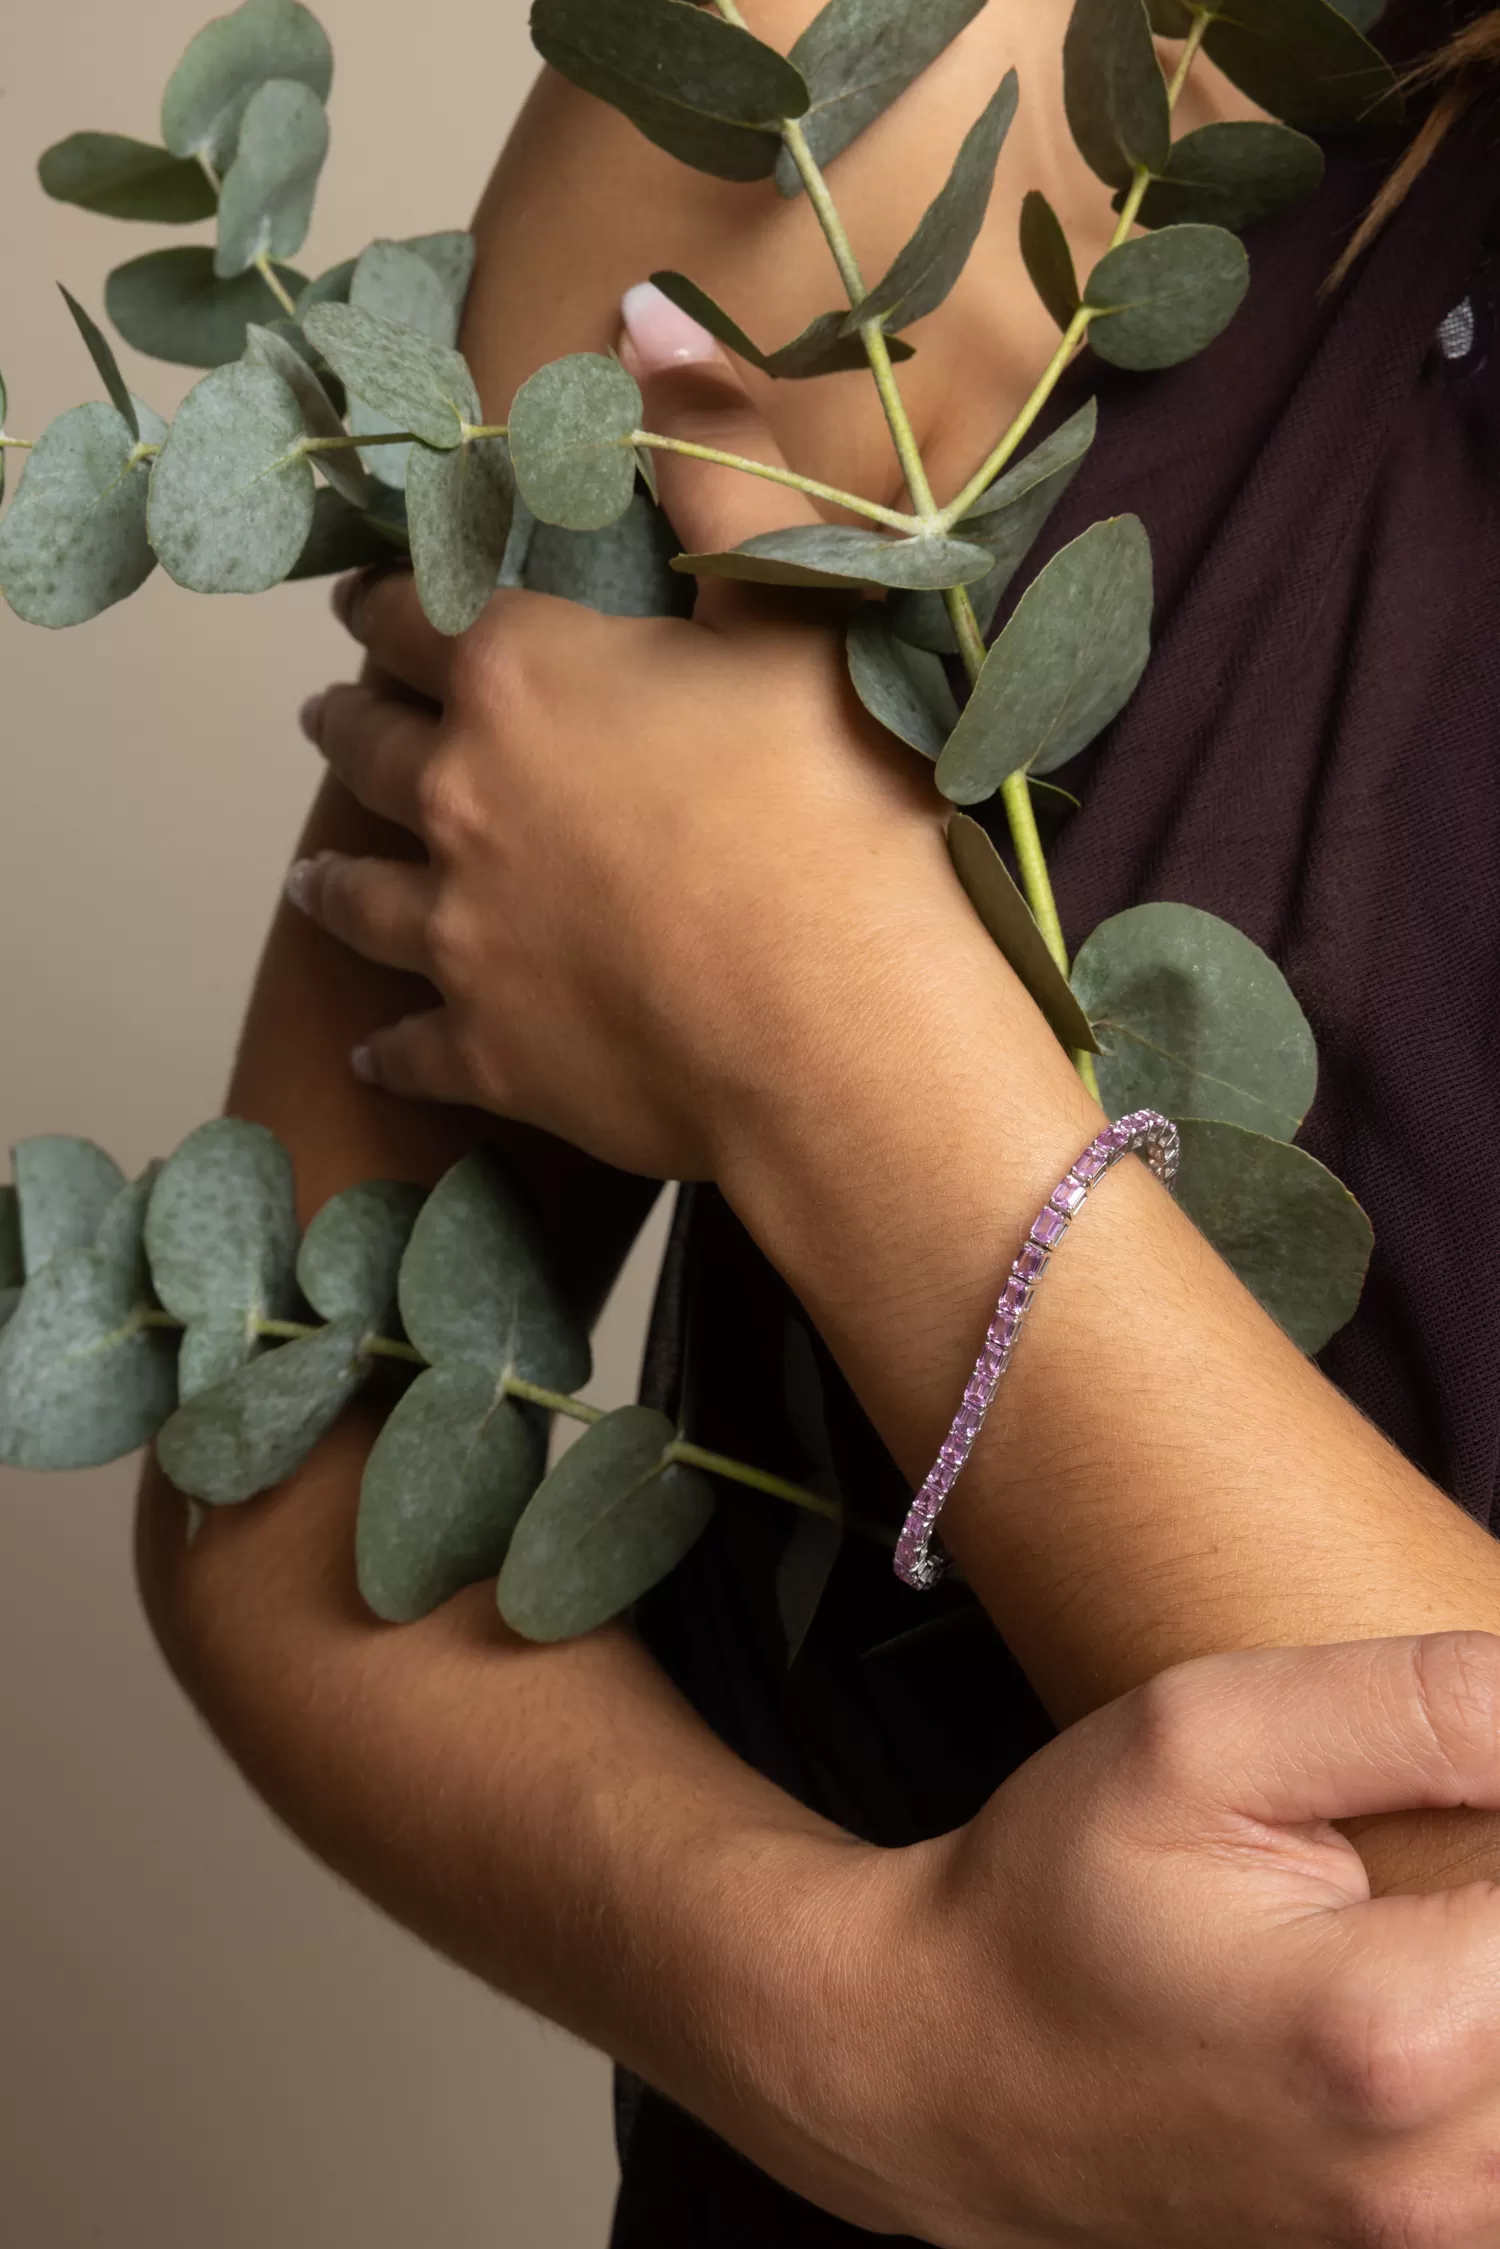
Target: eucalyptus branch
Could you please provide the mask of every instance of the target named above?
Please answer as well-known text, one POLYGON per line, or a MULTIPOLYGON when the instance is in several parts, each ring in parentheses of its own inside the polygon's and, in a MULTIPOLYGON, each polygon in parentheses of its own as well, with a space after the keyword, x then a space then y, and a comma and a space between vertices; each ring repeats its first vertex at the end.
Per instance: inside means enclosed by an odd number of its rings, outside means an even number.
POLYGON ((861 497, 789 470, 781 469, 734 454, 637 429, 631 433, 629 444, 673 453, 730 468, 784 486, 858 514, 904 534, 914 534, 926 527, 916 517, 867 501, 861 497))
POLYGON ((284 285, 275 270, 266 252, 262 251, 254 259, 255 268, 279 303, 285 316, 295 321, 297 310, 296 301, 284 285))
POLYGON ((31 449, 34 441, 26 440, 0 433, 0 448, 31 449))

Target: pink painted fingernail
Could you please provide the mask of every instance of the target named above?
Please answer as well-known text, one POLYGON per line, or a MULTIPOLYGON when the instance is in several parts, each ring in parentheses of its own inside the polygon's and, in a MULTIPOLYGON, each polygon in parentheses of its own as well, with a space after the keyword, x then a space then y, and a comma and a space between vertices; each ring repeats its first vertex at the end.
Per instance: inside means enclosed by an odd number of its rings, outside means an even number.
POLYGON ((361 1045, 352 1050, 350 1057, 350 1066, 354 1075, 366 1083, 374 1085, 379 1083, 378 1072, 372 1050, 368 1045, 361 1045))
POLYGON ((293 863, 285 877, 284 894, 289 903, 300 912, 311 915, 313 908, 313 888, 318 863, 317 859, 302 859, 293 863))
POLYGON ((319 741, 319 724, 326 699, 326 691, 320 691, 309 696, 301 706, 298 716, 299 728, 307 738, 315 744, 319 741))
POLYGON ((638 372, 648 376, 672 367, 717 362, 722 356, 718 344, 708 330, 684 313, 654 284, 646 281, 627 290, 622 300, 622 314, 638 372))

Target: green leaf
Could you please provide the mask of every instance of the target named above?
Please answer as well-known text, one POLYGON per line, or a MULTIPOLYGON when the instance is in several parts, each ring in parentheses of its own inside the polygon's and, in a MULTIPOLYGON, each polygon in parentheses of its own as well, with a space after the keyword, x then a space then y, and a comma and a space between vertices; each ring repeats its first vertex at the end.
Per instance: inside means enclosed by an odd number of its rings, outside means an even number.
POLYGON ((806 83, 791 63, 747 32, 680 0, 533 0, 531 36, 541 56, 573 84, 618 108, 650 141, 692 167, 724 179, 749 182, 772 174, 780 151, 780 122, 806 113, 810 98, 806 83))
POLYGON ((999 156, 1018 102, 1018 79, 1012 69, 963 142, 948 180, 882 281, 845 320, 845 334, 854 334, 861 325, 879 318, 886 327, 909 327, 942 305, 962 273, 986 215, 999 156))
POLYGON ((0 1460, 12 1467, 42 1470, 86 1468, 119 1458, 152 1439, 176 1401, 176 1336, 142 1324, 147 1302, 143 1263, 85 1248, 63 1251, 29 1279, 15 1311, 0 1336, 0 1460))
POLYGON ((295 1276, 298 1233, 291 1162, 281 1143, 264 1128, 236 1119, 219 1119, 195 1130, 163 1167, 153 1188, 144 1236, 157 1292, 165 1308, 188 1325, 180 1389, 185 1401, 203 1384, 219 1380, 229 1367, 250 1360, 258 1348, 257 1322, 289 1317, 296 1304, 295 1276), (210 1323, 210 1332, 198 1339, 193 1332, 199 1323, 210 1323))
MULTIPOLYGON (((979 13, 985 0, 830 0, 792 47, 788 59, 802 75, 811 96, 801 127, 815 162, 824 168, 847 148, 911 86, 979 13)), ((783 149, 776 166, 776 185, 784 197, 796 197, 803 183, 789 152, 783 149)))
POLYGON ((777 1607, 786 1642, 788 1670, 797 1661, 842 1549, 844 1536, 842 1524, 808 1509, 799 1509, 777 1564, 776 1579, 777 1607))
POLYGON ((1345 13, 1321 0, 1233 0, 1209 27, 1203 52, 1244 92, 1270 115, 1310 135, 1353 128, 1384 130, 1400 122, 1404 105, 1394 72, 1345 13))
MULTIPOLYGON (((723 308, 687 277, 668 270, 652 273, 651 282, 675 304, 739 356, 770 377, 782 379, 808 379, 865 368, 867 361, 862 339, 845 334, 845 315, 839 311, 820 315, 792 341, 770 353, 763 352, 723 308)), ((913 358, 914 348, 895 338, 888 347, 894 361, 913 358)))
POLYGON ((291 0, 246 0, 244 5, 206 25, 191 41, 165 89, 161 128, 167 148, 182 158, 202 156, 222 175, 233 160, 245 111, 256 90, 269 80, 297 80, 325 103, 332 84, 333 60, 327 37, 309 10, 291 0))
POLYGON ((359 1591, 374 1614, 393 1623, 423 1618, 465 1587, 497 1576, 517 1521, 544 1476, 546 1448, 537 1431, 483 1370, 454 1364, 426 1370, 398 1404, 379 1435, 364 1470, 356 1536, 359 1591))
POLYGON ((25 1266, 21 1240, 18 1194, 14 1185, 0 1185, 0 1290, 20 1289, 25 1279, 25 1266))
POLYGON ((92 318, 64 286, 59 284, 60 291, 105 387, 110 402, 130 430, 133 439, 139 440, 140 428, 136 407, 125 383, 112 348, 92 318))
POLYGON ((903 644, 891 631, 878 605, 869 604, 851 621, 845 642, 851 680, 864 707, 879 723, 924 756, 936 760, 958 720, 958 706, 941 661, 936 656, 903 644))
POLYGON ((73 1249, 93 1247, 103 1218, 127 1184, 121 1169, 107 1153, 90 1141, 66 1136, 38 1136, 19 1142, 12 1151, 14 1247, 20 1252, 18 1271, 11 1251, 3 1278, 8 1284, 36 1274, 54 1258, 73 1249))
POLYGON ((411 327, 349 305, 322 304, 308 313, 304 331, 353 395, 395 418, 395 426, 410 430, 426 444, 446 450, 462 443, 464 424, 477 425, 481 418, 478 397, 465 360, 456 352, 411 327))
MULTIPOLYGON (((128 344, 152 357, 197 367, 214 367, 237 361, 243 354, 248 323, 271 324, 284 310, 259 272, 249 272, 227 282, 216 277, 213 251, 205 246, 187 245, 149 253, 112 271, 105 285, 105 307, 109 318, 128 344)), ((293 295, 307 286, 302 276, 287 268, 280 277, 293 295)))
POLYGON ((359 1320, 367 1331, 375 1331, 395 1308, 401 1263, 427 1191, 410 1183, 376 1180, 361 1183, 328 1201, 310 1223, 296 1260, 296 1279, 301 1292, 320 1317, 328 1321, 359 1320))
POLYGON ((296 301, 296 320, 300 324, 314 305, 325 303, 347 303, 358 260, 350 258, 339 262, 302 287, 296 301))
POLYGON ((302 448, 305 434, 301 409, 284 382, 265 367, 244 363, 217 369, 202 379, 185 398, 152 473, 147 521, 151 545, 172 579, 191 590, 208 593, 255 593, 282 582, 296 565, 312 528, 315 490, 312 468, 302 448))
POLYGON ((1038 191, 1030 191, 1023 199, 1020 226, 1020 244, 1025 267, 1044 306, 1060 329, 1067 330, 1081 302, 1072 253, 1061 223, 1047 199, 1038 191))
POLYGON ((147 535, 148 462, 135 459, 136 436, 112 405, 94 404, 71 408, 48 426, 29 454, 15 498, 0 525, 0 588, 13 611, 27 622, 53 628, 81 624, 136 591, 156 564, 147 535))
POLYGON ((91 1246, 112 1262, 139 1263, 144 1275, 144 1227, 150 1199, 162 1165, 152 1162, 141 1175, 121 1188, 105 1210, 91 1246))
MULTIPOLYGON (((253 323, 247 330, 246 362, 267 368, 291 390, 300 408, 306 435, 317 438, 343 438, 349 434, 315 371, 286 335, 253 323)), ((357 451, 340 449, 310 456, 329 483, 354 509, 364 510, 370 499, 370 480, 357 451)))
POLYGON ((293 581, 345 573, 377 563, 391 561, 406 551, 405 535, 373 514, 353 509, 337 492, 324 486, 315 492, 312 527, 296 564, 288 576, 293 581))
MULTIPOLYGON (((468 231, 449 229, 405 239, 404 247, 414 252, 427 263, 439 280, 452 312, 453 334, 448 340, 455 341, 471 283, 476 257, 475 237, 468 231)), ((381 310, 382 306, 375 304, 368 309, 381 310)))
POLYGON ((1129 370, 1155 370, 1176 364, 1200 352, 1223 331, 1239 307, 1248 286, 1248 262, 1242 244, 1223 228, 1201 225, 1175 225, 1125 243, 1108 252, 1089 275, 1084 301, 1100 315, 1090 323, 1088 341, 1100 357, 1129 370))
POLYGON ((446 1174, 430 1196, 414 1228, 400 1275, 399 1303, 407 1334, 424 1356, 435 1363, 457 1362, 476 1367, 497 1379, 502 1373, 568 1394, 588 1381, 591 1365, 589 1344, 560 1296, 548 1269, 534 1220, 495 1152, 487 1149, 465 1159, 446 1174))
POLYGON ((1087 1017, 1047 947, 1030 909, 982 825, 962 813, 951 817, 946 831, 949 851, 957 876, 986 929, 1067 1050, 1098 1051, 1087 1017))
POLYGON ((1356 1312, 1375 1237, 1368 1217, 1341 1182, 1307 1153, 1283 1142, 1224 1121, 1179 1120, 1183 1158, 1176 1190, 1178 1202, 1259 1301, 1304 1353, 1317 1353, 1356 1312))
POLYGON ((1312 1101, 1318 1076, 1315 1043, 1300 1006, 1274 963, 1242 933, 1212 914, 1181 904, 1155 903, 1132 908, 1099 926, 1079 951, 1073 970, 1073 986, 1095 1027, 1101 1051, 1098 1068, 1101 1096, 1112 1117, 1146 1105, 1170 1116, 1217 1119, 1290 1141, 1312 1101))
POLYGON ((464 632, 482 612, 496 588, 510 533, 514 493, 504 438, 471 441, 445 453, 413 449, 406 489, 409 535, 418 596, 425 614, 439 631, 453 636, 464 632))
POLYGON ((1185 0, 1146 0, 1146 8, 1153 32, 1159 36, 1169 38, 1186 38, 1192 29, 1193 15, 1185 0))
POLYGON ((183 1404, 160 1431, 157 1454, 164 1472, 179 1490, 209 1505, 238 1504, 282 1482, 304 1462, 369 1376, 369 1363, 361 1356, 362 1322, 346 1320, 265 1353, 183 1404))
MULTIPOLYGON (((970 597, 981 633, 988 634, 1004 592, 1071 483, 1093 443, 1097 428, 1097 404, 1092 399, 1008 470, 976 500, 958 527, 967 542, 984 547, 993 559, 986 578, 970 586, 970 597)), ((915 646, 946 656, 959 653, 951 622, 940 599, 930 594, 898 595, 887 607, 887 621, 897 636, 915 646)))
POLYGON ((515 579, 530 590, 566 599, 608 615, 689 617, 694 601, 692 585, 670 567, 679 547, 666 516, 643 489, 637 489, 623 517, 596 532, 575 533, 550 525, 534 525, 515 579))
POLYGON ((283 260, 297 253, 307 238, 319 178, 329 147, 328 118, 322 102, 304 83, 277 79, 258 87, 244 110, 236 155, 221 185, 215 271, 222 278, 231 278, 254 266, 262 255, 283 260))
POLYGON ((1324 155, 1316 142, 1279 124, 1239 119, 1205 126, 1175 142, 1163 174, 1151 183, 1139 212, 1140 223, 1151 229, 1183 224, 1211 224, 1236 233, 1299 202, 1319 187, 1324 171, 1324 155))
MULTIPOLYGON (((629 442, 642 417, 640 389, 617 361, 601 354, 578 354, 553 362, 531 377, 515 395, 508 426, 511 457, 518 488, 532 512, 545 522, 580 531, 600 529, 620 518, 631 502, 637 473, 629 442)), ((661 4, 681 9, 682 0, 661 0, 661 4)))
MULTIPOLYGON (((472 238, 448 235, 419 238, 404 243, 382 239, 370 244, 356 263, 347 292, 347 301, 357 309, 419 332, 450 352, 457 344, 463 299, 473 258, 472 238), (456 248, 457 244, 468 244, 466 255, 456 248)), ((370 447, 363 457, 366 466, 382 483, 404 491, 411 458, 410 445, 370 447)), ((361 398, 352 400, 351 427, 358 435, 383 435, 411 425, 361 398)))
POLYGON ((991 559, 987 549, 951 538, 890 535, 837 526, 802 526, 758 535, 727 553, 680 555, 672 567, 697 576, 720 576, 753 582, 847 589, 852 585, 931 590, 970 582, 989 571, 991 559))
POLYGON ((37 166, 41 187, 51 198, 118 219, 170 224, 192 223, 212 216, 218 203, 214 189, 196 160, 177 157, 167 150, 115 133, 84 131, 70 135, 44 152, 37 166))
POLYGON ((1152 578, 1150 543, 1138 518, 1128 515, 1097 523, 1057 554, 1029 587, 993 647, 936 772, 939 790, 953 802, 970 805, 990 797, 1014 771, 1051 772, 1082 751, 1118 713, 1134 691, 1149 658, 1152 578))
POLYGON ((1111 187, 1128 188, 1137 166, 1157 173, 1165 168, 1171 137, 1171 111, 1143 0, 1076 0, 1064 42, 1064 103, 1072 138, 1092 171, 1111 187))
POLYGON ((620 1615, 678 1565, 708 1525, 716 1503, 712 1485, 702 1475, 667 1459, 676 1434, 666 1416, 640 1406, 620 1408, 586 1430, 542 1483, 516 1525, 497 1585, 499 1613, 511 1629, 534 1641, 553 1642, 579 1636, 620 1615))

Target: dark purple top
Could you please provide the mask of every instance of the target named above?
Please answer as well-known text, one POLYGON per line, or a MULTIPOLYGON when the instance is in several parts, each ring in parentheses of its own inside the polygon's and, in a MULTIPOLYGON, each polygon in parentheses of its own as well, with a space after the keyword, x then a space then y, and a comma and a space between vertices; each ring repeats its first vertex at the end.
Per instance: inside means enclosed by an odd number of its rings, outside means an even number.
MULTIPOLYGON (((1182 900, 1228 919, 1273 954, 1313 1023, 1321 1059, 1321 1088, 1300 1142, 1347 1181, 1373 1219, 1378 1247, 1360 1313, 1320 1362, 1363 1410, 1480 1522, 1490 1523, 1500 1467, 1500 390, 1489 243, 1500 243, 1500 109, 1460 128, 1344 289, 1320 302, 1319 287, 1391 158, 1331 146, 1327 181, 1310 204, 1249 236, 1253 281, 1247 304, 1218 344, 1178 370, 1139 378, 1084 359, 1061 388, 1048 426, 1097 393, 1100 438, 1032 559, 1036 565, 1097 517, 1133 509, 1151 532, 1158 587, 1155 660, 1123 717, 1061 777, 1082 800, 1049 847, 1064 925, 1073 947, 1103 919, 1142 900, 1182 900)), ((870 1541, 846 1538, 805 1641, 790 1667, 776 1584, 791 1538, 802 1540, 791 1567, 816 1566, 815 1533, 774 1502, 723 1486, 716 1520, 686 1563, 636 1611, 642 1637, 723 1739, 792 1793, 868 1839, 895 1845, 962 1823, 1053 1730, 1043 1710, 966 1588, 910 1592, 870 1541), (907 1650, 867 1657, 878 1642, 939 1617, 943 1628, 907 1650)), ((694 1439, 804 1479, 827 1475, 866 1512, 898 1525, 910 1494, 799 1307, 713 1190, 683 1194, 648 1353, 645 1395, 683 1413, 694 1439)), ((624 2176, 612 2249, 819 2248, 871 2239, 774 2184, 679 2109, 621 2072, 616 2097, 624 2176)))

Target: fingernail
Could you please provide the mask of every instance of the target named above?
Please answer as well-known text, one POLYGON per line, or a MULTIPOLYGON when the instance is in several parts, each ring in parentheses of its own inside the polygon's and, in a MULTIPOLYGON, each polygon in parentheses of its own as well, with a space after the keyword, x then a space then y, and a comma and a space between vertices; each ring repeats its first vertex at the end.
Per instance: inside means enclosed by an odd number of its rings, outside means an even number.
POLYGON ((641 372, 648 375, 676 366, 718 362, 722 356, 717 342, 705 328, 685 314, 655 285, 647 281, 628 290, 622 300, 622 317, 641 372))
POLYGON ((354 1075, 364 1082, 373 1085, 379 1082, 375 1059, 371 1048, 366 1045, 361 1045, 352 1050, 350 1057, 350 1066, 354 1075))
POLYGON ((326 697, 326 689, 309 696, 301 706, 298 716, 299 728, 308 739, 316 744, 319 739, 319 724, 326 697))
POLYGON ((285 878, 284 893, 287 900, 294 908, 305 914, 311 914, 313 907, 313 889, 318 862, 316 859, 302 859, 293 863, 285 878))

